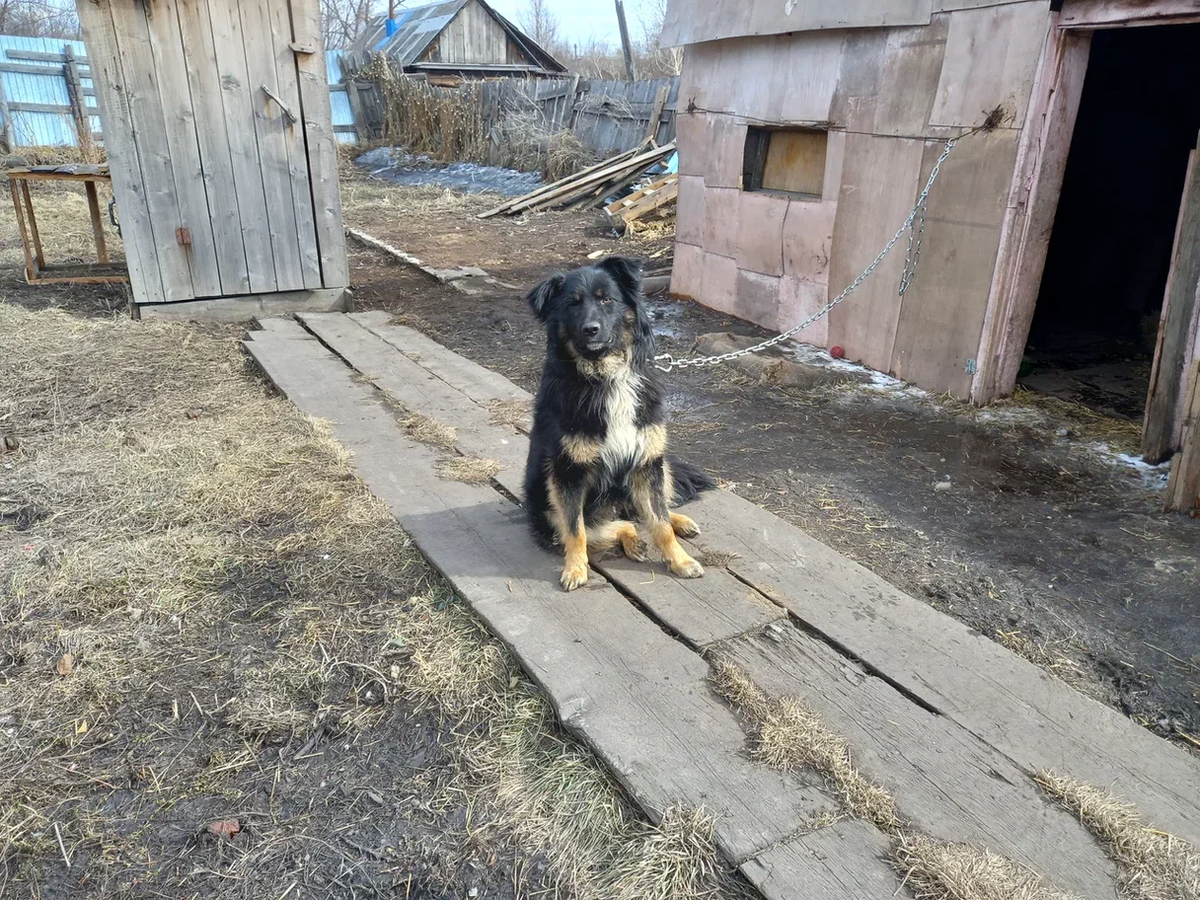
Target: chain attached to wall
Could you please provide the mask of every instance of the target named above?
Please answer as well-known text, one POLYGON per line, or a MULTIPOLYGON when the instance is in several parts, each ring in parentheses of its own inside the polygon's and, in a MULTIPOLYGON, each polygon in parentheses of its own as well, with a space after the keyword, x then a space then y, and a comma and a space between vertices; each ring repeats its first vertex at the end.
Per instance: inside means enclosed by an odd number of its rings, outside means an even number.
POLYGON ((941 167, 958 141, 975 130, 959 137, 948 139, 935 163, 914 207, 898 230, 864 271, 821 309, 793 327, 769 339, 751 347, 715 356, 689 358, 677 360, 670 353, 655 356, 655 367, 664 372, 669 372, 676 368, 695 368, 712 366, 764 350, 783 342, 827 315, 833 308, 846 299, 871 275, 907 231, 909 235, 907 251, 899 287, 901 297, 909 288, 915 276, 924 230, 928 195, 939 174, 941 167))

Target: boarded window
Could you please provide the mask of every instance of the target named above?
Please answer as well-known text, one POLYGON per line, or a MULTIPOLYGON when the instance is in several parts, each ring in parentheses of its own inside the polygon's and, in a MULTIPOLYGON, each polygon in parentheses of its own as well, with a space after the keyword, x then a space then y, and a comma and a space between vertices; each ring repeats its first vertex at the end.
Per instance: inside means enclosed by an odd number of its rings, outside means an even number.
POLYGON ((743 177, 744 190, 774 191, 819 200, 822 195, 827 143, 827 132, 823 130, 805 129, 785 130, 750 127, 747 133, 743 177))

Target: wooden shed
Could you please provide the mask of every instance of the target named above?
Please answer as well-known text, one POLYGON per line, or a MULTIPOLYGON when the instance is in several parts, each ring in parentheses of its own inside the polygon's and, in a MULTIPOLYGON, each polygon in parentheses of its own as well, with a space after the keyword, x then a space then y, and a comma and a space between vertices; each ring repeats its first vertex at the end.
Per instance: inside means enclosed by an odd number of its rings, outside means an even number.
POLYGON ((433 83, 451 85, 465 80, 489 77, 526 76, 534 77, 558 75, 567 70, 553 56, 483 0, 443 0, 433 3, 399 9, 390 24, 386 15, 373 19, 343 56, 343 62, 354 70, 367 65, 374 54, 382 54, 394 61, 406 74, 426 76, 433 83))
POLYGON ((962 138, 945 164, 931 195, 916 280, 902 297, 898 291, 905 241, 849 299, 798 337, 931 390, 986 403, 1011 393, 1020 376, 1032 386, 1069 394, 1130 416, 1145 415, 1145 456, 1158 462, 1180 446, 1184 376, 1200 352, 1197 287, 1200 264, 1200 166, 1195 163, 1200 110, 1200 5, 1193 0, 900 0, 746 3, 739 0, 670 0, 663 43, 686 45, 677 124, 681 177, 673 291, 776 330, 786 329, 821 307, 863 271, 905 219, 946 141, 993 119, 998 127, 962 138))
POLYGON ((264 311, 343 308, 349 282, 326 73, 317 0, 79 0, 78 10, 90 56, 136 313, 243 319, 264 311))

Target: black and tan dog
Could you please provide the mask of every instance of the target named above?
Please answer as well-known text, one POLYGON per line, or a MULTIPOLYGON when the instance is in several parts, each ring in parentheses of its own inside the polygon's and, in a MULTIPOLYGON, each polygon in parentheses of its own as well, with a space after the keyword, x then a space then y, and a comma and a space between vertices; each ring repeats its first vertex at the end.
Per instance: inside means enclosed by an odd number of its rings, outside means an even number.
POLYGON ((662 393, 653 368, 654 338, 641 289, 641 262, 613 256, 596 264, 551 277, 533 289, 526 299, 547 330, 547 352, 538 396, 525 479, 525 500, 536 534, 544 544, 566 550, 561 583, 568 591, 583 585, 588 579, 588 553, 620 546, 626 556, 644 561, 644 548, 633 519, 644 521, 672 573, 684 577, 700 577, 704 571, 675 538, 699 534, 691 518, 669 512, 669 506, 694 498, 698 492, 715 486, 711 477, 665 454, 667 439, 662 393))

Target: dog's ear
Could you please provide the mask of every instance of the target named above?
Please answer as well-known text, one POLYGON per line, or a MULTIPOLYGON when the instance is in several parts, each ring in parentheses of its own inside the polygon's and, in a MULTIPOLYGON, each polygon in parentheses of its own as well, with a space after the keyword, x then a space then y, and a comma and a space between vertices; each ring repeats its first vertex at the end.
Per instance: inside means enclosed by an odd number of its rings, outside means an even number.
POLYGON ((630 299, 635 298, 641 293, 643 260, 634 258, 621 256, 610 256, 600 261, 596 266, 611 275, 630 299))
POLYGON ((540 321, 546 322, 549 317, 550 308, 555 297, 565 282, 565 276, 561 274, 555 274, 539 284, 530 291, 526 298, 531 308, 540 321))

